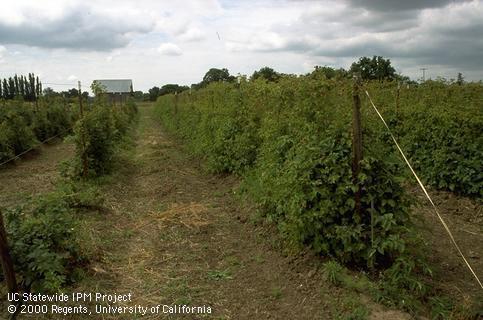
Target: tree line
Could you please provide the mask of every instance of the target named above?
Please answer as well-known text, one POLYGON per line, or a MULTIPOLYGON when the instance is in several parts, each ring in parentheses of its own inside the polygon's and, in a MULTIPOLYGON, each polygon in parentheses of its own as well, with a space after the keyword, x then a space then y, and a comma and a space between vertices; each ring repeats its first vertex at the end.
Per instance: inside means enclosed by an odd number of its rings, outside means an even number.
MULTIPOLYGON (((43 90, 43 96, 47 98, 57 97, 61 97, 70 100, 78 99, 79 95, 79 93, 78 89, 74 88, 59 92, 54 91, 52 88, 48 87, 43 90)), ((85 90, 82 94, 83 99, 87 99, 89 97, 89 93, 85 90)))
MULTIPOLYGON (((348 70, 341 68, 337 69, 327 66, 316 66, 312 72, 304 76, 322 76, 329 79, 334 78, 346 78, 350 77, 354 74, 359 74, 363 80, 371 80, 388 81, 397 80, 406 82, 410 82, 409 77, 398 75, 395 69, 391 64, 390 59, 386 59, 380 56, 373 56, 372 58, 368 57, 361 57, 358 61, 354 62, 348 70)), ((199 89, 205 87, 212 82, 235 82, 237 77, 229 73, 228 69, 224 68, 211 68, 205 74, 201 82, 192 84, 191 87, 174 84, 169 84, 165 85, 160 88, 156 86, 150 89, 148 93, 144 95, 144 100, 149 100, 154 101, 160 96, 176 92, 180 92, 190 89, 199 89)), ((269 82, 277 82, 280 78, 294 76, 289 74, 280 73, 269 67, 263 67, 252 74, 249 78, 250 81, 258 79, 264 79, 269 82)), ((238 75, 238 77, 242 77, 247 78, 244 76, 238 75)))
MULTIPOLYGON (((390 59, 386 59, 381 56, 373 56, 372 58, 368 57, 362 57, 357 61, 352 64, 348 70, 341 68, 335 68, 327 66, 315 66, 313 71, 305 75, 311 77, 339 78, 341 79, 350 77, 354 74, 359 74, 363 80, 395 81, 401 81, 407 83, 417 83, 410 80, 409 77, 397 74, 395 69, 391 64, 390 59)), ((56 92, 52 88, 48 87, 43 90, 41 81, 33 73, 29 73, 28 76, 19 76, 16 74, 12 77, 0 79, 0 98, 6 99, 13 99, 19 97, 26 101, 36 101, 40 96, 51 97, 62 97, 70 100, 78 97, 78 90, 75 88, 60 92, 56 92)), ((160 87, 156 86, 149 89, 148 92, 137 91, 133 92, 134 98, 139 101, 154 101, 159 97, 167 94, 178 93, 191 89, 199 89, 205 87, 212 82, 236 82, 238 77, 247 78, 246 76, 239 75, 235 76, 230 74, 228 69, 224 68, 211 68, 205 74, 199 83, 195 83, 190 86, 175 84, 166 84, 160 87)), ((264 79, 269 82, 276 82, 282 78, 287 77, 292 77, 295 75, 280 73, 269 67, 264 67, 252 73, 248 80, 264 79)), ((461 84, 464 82, 463 77, 459 72, 456 83, 461 84)), ((83 99, 88 99, 88 92, 82 92, 83 99)))
POLYGON ((19 76, 16 74, 12 77, 0 79, 1 84, 0 87, 0 98, 7 100, 14 99, 18 97, 22 98, 26 101, 35 101, 41 96, 42 92, 42 84, 37 76, 34 75, 34 73, 29 73, 28 76, 21 75, 19 76))

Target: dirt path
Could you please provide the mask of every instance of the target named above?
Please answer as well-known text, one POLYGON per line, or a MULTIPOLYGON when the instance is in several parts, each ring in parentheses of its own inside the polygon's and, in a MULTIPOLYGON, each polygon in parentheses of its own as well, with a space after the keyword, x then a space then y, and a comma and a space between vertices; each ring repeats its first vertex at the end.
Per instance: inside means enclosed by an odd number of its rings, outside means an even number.
MULTIPOLYGON (((358 295, 347 294, 344 290, 327 285, 323 278, 319 262, 309 256, 288 257, 281 250, 276 233, 257 225, 233 194, 237 183, 233 177, 222 177, 205 174, 163 132, 159 125, 153 120, 151 107, 141 108, 140 126, 135 149, 122 166, 119 175, 106 190, 106 206, 113 210, 100 218, 98 214, 88 217, 87 226, 97 225, 90 230, 92 239, 100 239, 98 247, 99 259, 92 267, 92 277, 78 290, 126 293, 132 293, 132 301, 125 305, 154 306, 160 304, 172 305, 209 306, 213 313, 205 315, 185 315, 175 314, 174 318, 189 319, 205 318, 214 319, 331 319, 360 307, 362 313, 366 308, 358 295)), ((144 319, 170 318, 166 315, 148 315, 144 319)), ((105 319, 118 319, 124 316, 104 315, 105 319)))

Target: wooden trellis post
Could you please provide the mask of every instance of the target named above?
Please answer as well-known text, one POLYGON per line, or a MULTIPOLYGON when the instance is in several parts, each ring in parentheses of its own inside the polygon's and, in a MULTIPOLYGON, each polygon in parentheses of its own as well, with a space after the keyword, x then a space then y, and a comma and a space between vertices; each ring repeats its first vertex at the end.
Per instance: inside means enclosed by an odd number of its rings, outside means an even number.
POLYGON ((81 142, 83 149, 82 154, 83 170, 82 174, 84 178, 87 177, 88 168, 88 164, 86 150, 86 146, 84 132, 84 125, 83 120, 84 122, 83 114, 82 93, 81 87, 81 83, 82 82, 78 81, 78 89, 79 103, 80 119, 82 127, 81 128, 81 142))
MULTIPOLYGON (((353 93, 353 101, 352 142, 353 153, 352 170, 353 183, 356 185, 358 184, 358 176, 360 172, 361 168, 360 162, 363 158, 362 141, 362 136, 361 113, 360 114, 361 103, 359 93, 360 80, 360 76, 354 76, 353 93)), ((361 190, 360 185, 355 194, 355 212, 359 214, 361 213, 361 190)))

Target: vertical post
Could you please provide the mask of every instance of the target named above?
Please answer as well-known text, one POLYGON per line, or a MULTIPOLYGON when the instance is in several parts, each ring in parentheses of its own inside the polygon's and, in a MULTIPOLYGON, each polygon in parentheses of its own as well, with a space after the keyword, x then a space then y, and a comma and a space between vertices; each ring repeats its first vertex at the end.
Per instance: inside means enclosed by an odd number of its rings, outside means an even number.
MULTIPOLYGON (((358 176, 360 172, 360 163, 363 157, 362 148, 362 137, 361 114, 360 112, 361 104, 359 93, 360 79, 359 75, 354 77, 353 94, 353 114, 352 129, 353 133, 352 138, 353 155, 352 168, 352 174, 353 182, 356 186, 358 183, 358 176)), ((361 190, 360 185, 355 194, 355 212, 360 215, 361 212, 361 190)))
POLYGON ((78 81, 78 86, 79 104, 80 112, 81 130, 81 134, 80 139, 81 137, 81 143, 83 148, 82 153, 83 170, 82 174, 84 178, 87 176, 88 166, 86 150, 85 138, 84 133, 83 112, 82 96, 81 83, 82 82, 78 81))
POLYGON ((18 290, 14 269, 12 260, 9 252, 6 232, 4 224, 2 211, 0 214, 0 261, 2 266, 3 274, 6 280, 7 288, 10 293, 17 292, 18 290))

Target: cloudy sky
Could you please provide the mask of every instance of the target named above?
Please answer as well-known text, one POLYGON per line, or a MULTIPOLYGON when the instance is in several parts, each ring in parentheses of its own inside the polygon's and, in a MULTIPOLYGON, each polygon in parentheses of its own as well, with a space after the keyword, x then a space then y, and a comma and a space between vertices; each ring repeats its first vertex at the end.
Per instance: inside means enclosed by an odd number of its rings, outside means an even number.
MULTIPOLYGON (((155 85, 170 83, 191 84, 199 81, 210 67, 227 67, 232 74, 249 74, 266 65, 284 73, 305 73, 311 71, 316 64, 346 68, 361 56, 381 55, 391 59, 397 71, 416 79, 422 76, 420 68, 427 68, 426 77, 455 78, 459 71, 469 80, 483 80, 483 6, 480 0, 329 0, 313 1, 253 0, 249 1, 217 0, 158 1, 154 0, 100 0, 96 1, 68 0, 56 1, 17 0, 3 2, 0 11, 0 77, 33 72, 39 75, 44 83, 73 84, 79 79, 87 86, 95 78, 132 78, 136 90, 146 90, 155 85)), ((66 88, 59 85, 48 85, 57 89, 66 88)))

